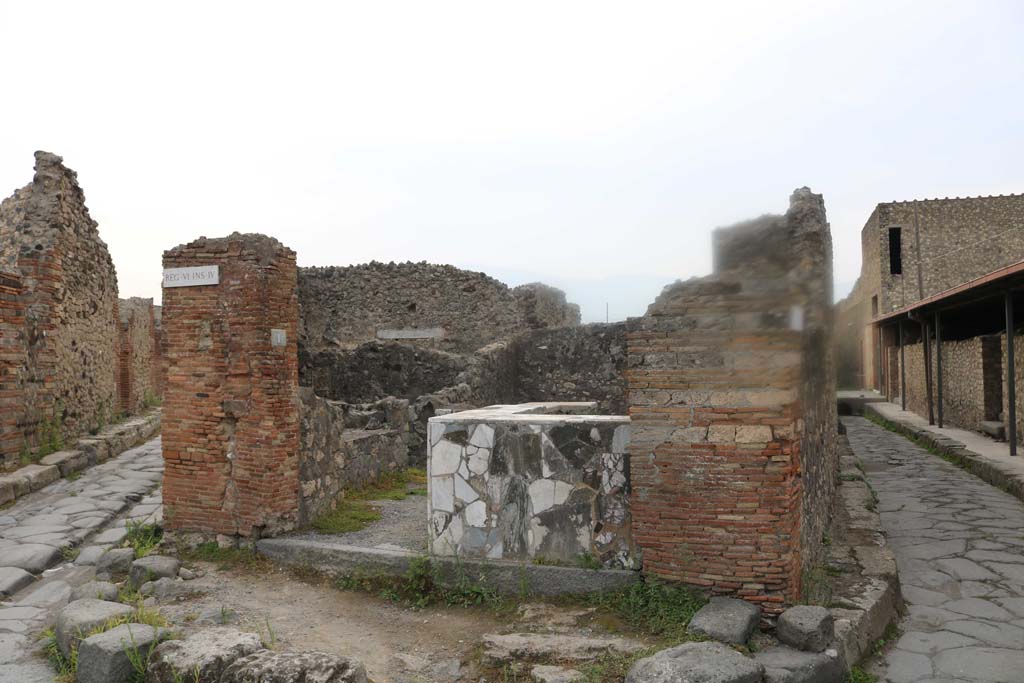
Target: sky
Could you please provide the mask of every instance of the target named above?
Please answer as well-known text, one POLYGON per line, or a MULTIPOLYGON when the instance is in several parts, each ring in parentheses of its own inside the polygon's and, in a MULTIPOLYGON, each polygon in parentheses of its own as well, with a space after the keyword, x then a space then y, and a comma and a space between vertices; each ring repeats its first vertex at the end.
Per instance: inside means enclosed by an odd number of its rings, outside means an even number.
POLYGON ((562 287, 590 322, 640 315, 665 284, 711 271, 710 229, 786 208, 791 190, 805 185, 824 195, 834 241, 836 296, 846 295, 860 271, 860 230, 877 202, 1024 192, 1024 3, 1015 0, 808 2, 388 2, 32 2, 0 0, 0 196, 30 183, 35 149, 59 153, 77 174, 118 270, 120 296, 160 297, 161 252, 180 243, 242 231, 268 233, 297 251, 299 265, 344 265, 371 261, 431 261, 485 272, 512 285, 538 280, 562 287))

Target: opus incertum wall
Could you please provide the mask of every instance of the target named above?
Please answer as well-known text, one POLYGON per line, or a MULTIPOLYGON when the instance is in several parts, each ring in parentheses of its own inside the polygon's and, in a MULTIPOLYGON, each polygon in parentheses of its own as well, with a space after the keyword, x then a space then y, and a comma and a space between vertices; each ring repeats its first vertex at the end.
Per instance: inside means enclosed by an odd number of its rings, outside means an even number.
POLYGON ((298 315, 295 253, 269 236, 236 233, 222 239, 200 239, 165 252, 162 323, 167 365, 163 429, 165 525, 173 531, 254 538, 290 529, 299 522, 299 419, 297 337, 298 315))
POLYGON ((631 533, 629 462, 629 417, 577 414, 595 409, 596 403, 537 403, 490 407, 430 418, 428 428, 428 469, 430 546, 434 554, 498 559, 531 560, 576 564, 584 557, 595 559, 606 567, 640 568, 631 533))

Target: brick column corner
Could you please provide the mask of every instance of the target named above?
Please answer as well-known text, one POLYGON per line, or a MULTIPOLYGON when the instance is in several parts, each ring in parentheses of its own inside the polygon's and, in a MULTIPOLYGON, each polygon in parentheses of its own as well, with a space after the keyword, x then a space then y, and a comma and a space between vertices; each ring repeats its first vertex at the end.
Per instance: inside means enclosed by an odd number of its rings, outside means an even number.
POLYGON ((217 266, 219 283, 164 288, 161 332, 164 338, 166 377, 162 434, 165 468, 163 493, 166 525, 171 531, 252 539, 282 532, 296 526, 299 506, 298 469, 299 423, 297 337, 298 323, 296 254, 276 240, 264 235, 235 233, 219 240, 202 238, 163 253, 164 269, 217 266))

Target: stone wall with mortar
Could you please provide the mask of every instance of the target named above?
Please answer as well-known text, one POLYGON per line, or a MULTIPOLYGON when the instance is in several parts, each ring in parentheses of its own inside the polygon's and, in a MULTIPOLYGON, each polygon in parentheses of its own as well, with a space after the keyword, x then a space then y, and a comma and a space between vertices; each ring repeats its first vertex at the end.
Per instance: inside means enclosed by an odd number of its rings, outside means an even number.
POLYGON ((536 282, 516 287, 512 291, 527 327, 531 329, 542 329, 578 326, 582 320, 579 305, 567 302, 566 293, 561 290, 543 283, 536 282))
POLYGON ((405 467, 409 458, 406 437, 408 430, 408 400, 386 399, 371 405, 358 406, 320 398, 308 387, 300 391, 300 441, 299 464, 300 502, 299 513, 300 523, 305 524, 334 509, 345 490, 362 487, 379 479, 382 474, 405 467))
POLYGON ((166 343, 166 378, 163 437, 165 526, 176 532, 256 538, 292 528, 298 524, 299 488, 298 310, 295 253, 271 237, 236 233, 221 239, 200 239, 164 252, 164 268, 219 266, 219 285, 163 288, 162 327, 166 343))
POLYGON ((529 560, 576 565, 585 557, 595 559, 605 567, 639 568, 639 558, 632 540, 630 508, 629 417, 566 414, 581 409, 593 410, 594 404, 527 404, 515 406, 494 406, 430 419, 428 475, 431 552, 438 555, 499 559, 529 560))
POLYGON ((118 382, 119 408, 123 413, 135 414, 144 408, 147 400, 159 398, 159 388, 155 382, 161 361, 156 336, 153 300, 148 298, 133 297, 119 300, 119 345, 118 382))
POLYGON ((515 338, 511 345, 514 359, 515 385, 514 392, 515 402, 569 401, 597 401, 600 414, 623 414, 626 410, 626 383, 624 374, 626 365, 626 323, 607 324, 593 324, 527 332, 515 338))
POLYGON ((853 291, 839 306, 843 323, 840 336, 858 340, 855 344, 842 342, 843 354, 840 364, 843 383, 859 379, 862 385, 853 388, 877 388, 875 365, 877 339, 869 324, 873 319, 983 276, 1005 266, 1024 261, 1024 194, 879 203, 862 230, 862 270, 853 291), (890 257, 890 229, 899 228, 901 272, 894 274, 890 257), (861 368, 861 376, 846 369, 861 368), (873 310, 872 299, 877 300, 877 311, 873 310), (850 357, 856 350, 860 357, 850 357))
POLYGON ((0 204, 0 271, 6 272, 1 327, 4 359, 3 396, 14 415, 6 411, 0 443, 4 449, 0 466, 11 467, 17 460, 12 443, 21 451, 37 450, 43 441, 58 431, 64 441, 106 423, 117 409, 116 376, 117 372, 118 318, 117 281, 113 263, 86 206, 75 172, 64 166, 61 157, 45 152, 36 152, 34 180, 0 204), (21 293, 16 295, 15 280, 20 280, 21 293))
POLYGON ((758 602, 771 614, 801 598, 803 570, 818 563, 823 555, 822 536, 830 516, 838 468, 834 362, 832 357, 831 242, 822 199, 804 188, 794 193, 786 216, 766 216, 714 235, 716 274, 667 287, 642 318, 629 320, 627 377, 632 424, 631 473, 634 538, 643 551, 645 572, 758 602))
POLYGON ((482 273, 458 269, 453 266, 422 263, 373 263, 354 266, 300 269, 299 282, 302 345, 310 354, 333 349, 348 349, 379 339, 390 331, 414 335, 406 341, 451 351, 470 352, 493 342, 505 339, 531 327, 579 322, 578 307, 563 303, 565 294, 551 288, 528 285, 517 294, 506 285, 482 273), (422 332, 441 329, 440 334, 422 332))
MULTIPOLYGON (((1002 355, 1005 344, 999 335, 988 335, 943 342, 943 423, 973 431, 979 430, 979 423, 985 420, 998 420, 1003 409, 1003 382, 1002 355)), ((928 417, 927 390, 923 347, 921 343, 905 345, 907 409, 923 417, 928 417)), ((893 382, 893 400, 899 402, 899 377, 893 382)), ((932 376, 937 378, 937 360, 933 352, 931 359, 932 376)), ((898 362, 898 347, 891 347, 889 355, 898 362)), ((932 386, 933 401, 937 401, 937 386, 932 386)), ((933 409, 937 418, 938 405, 934 404, 933 409)))
MULTIPOLYGON (((1015 356, 1015 378, 1017 423, 1016 432, 1019 443, 1024 444, 1024 341, 1023 337, 1024 333, 1019 329, 1016 333, 1014 346, 1015 356)), ((1000 339, 1001 366, 1000 371, 1000 384, 1002 391, 1001 399, 1002 407, 1001 414, 1004 421, 1008 419, 1009 413, 1008 401, 1009 391, 1007 380, 1008 364, 1006 338, 1004 334, 1000 339)))

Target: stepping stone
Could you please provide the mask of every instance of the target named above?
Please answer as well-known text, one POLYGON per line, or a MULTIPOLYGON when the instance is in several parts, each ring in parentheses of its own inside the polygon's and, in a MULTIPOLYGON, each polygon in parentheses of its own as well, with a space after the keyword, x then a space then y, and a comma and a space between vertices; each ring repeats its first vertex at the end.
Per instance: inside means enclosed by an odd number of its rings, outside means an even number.
POLYGON ((60 560, 62 556, 58 549, 49 545, 24 543, 17 546, 4 549, 1 561, 6 566, 19 568, 37 575, 60 560))
POLYGON ((23 569, 15 567, 0 567, 0 597, 8 597, 12 596, 24 587, 31 583, 35 579, 32 575, 23 569))
POLYGON ((78 645, 82 636, 111 619, 129 616, 133 611, 130 606, 108 601, 92 599, 82 599, 71 603, 63 609, 58 617, 55 629, 58 647, 65 657, 70 656, 71 650, 78 645))
POLYGON ((781 614, 777 622, 776 635, 783 643, 797 649, 812 652, 823 652, 834 637, 834 621, 832 616, 826 608, 818 606, 799 605, 789 608, 781 614))
POLYGON ((174 683, 194 676, 198 670, 199 681, 220 681, 224 670, 234 661, 263 649, 258 635, 224 627, 213 627, 194 634, 183 640, 168 641, 158 646, 152 655, 147 674, 149 683, 174 683))
POLYGON ((227 667, 220 679, 220 683, 249 683, 253 681, 302 681, 321 680, 333 683, 368 683, 367 674, 364 665, 357 660, 335 655, 317 652, 277 652, 269 650, 260 650, 233 662, 227 667))
POLYGON ((626 683, 761 683, 765 670, 762 664, 741 654, 720 642, 699 642, 684 644, 661 651, 652 656, 637 661, 630 669, 625 679, 626 683))
POLYGON ((168 635, 164 629, 156 629, 149 625, 133 623, 118 626, 108 631, 85 638, 78 646, 76 683, 119 683, 131 680, 134 671, 130 655, 138 656, 144 662, 150 649, 168 635))
POLYGON ((134 561, 129 572, 129 583, 133 588, 137 589, 144 583, 164 578, 175 579, 182 564, 175 558, 157 555, 151 555, 134 561))
POLYGON ((499 666, 508 663, 546 660, 554 658, 564 662, 586 662, 609 653, 624 654, 631 654, 644 648, 643 644, 634 640, 618 637, 590 637, 556 634, 514 633, 502 635, 489 634, 483 635, 484 659, 490 664, 499 666))
POLYGON ((759 619, 760 610, 757 606, 742 600, 732 598, 714 597, 693 616, 687 628, 688 633, 707 637, 721 642, 739 645, 745 644, 749 638, 759 619))
POLYGON ((134 557, 134 550, 131 548, 114 548, 107 551, 101 555, 96 564, 96 569, 97 573, 105 573, 113 575, 121 575, 129 573, 134 557))
POLYGON ((775 646, 754 655, 754 660, 764 666, 767 682, 772 683, 779 681, 790 681, 804 683, 831 683, 842 681, 846 673, 836 650, 815 653, 802 651, 783 646, 775 646))
POLYGON ((84 599, 94 599, 112 602, 118 601, 119 593, 118 587, 114 583, 99 581, 90 581, 75 588, 71 595, 71 600, 74 601, 84 599))

